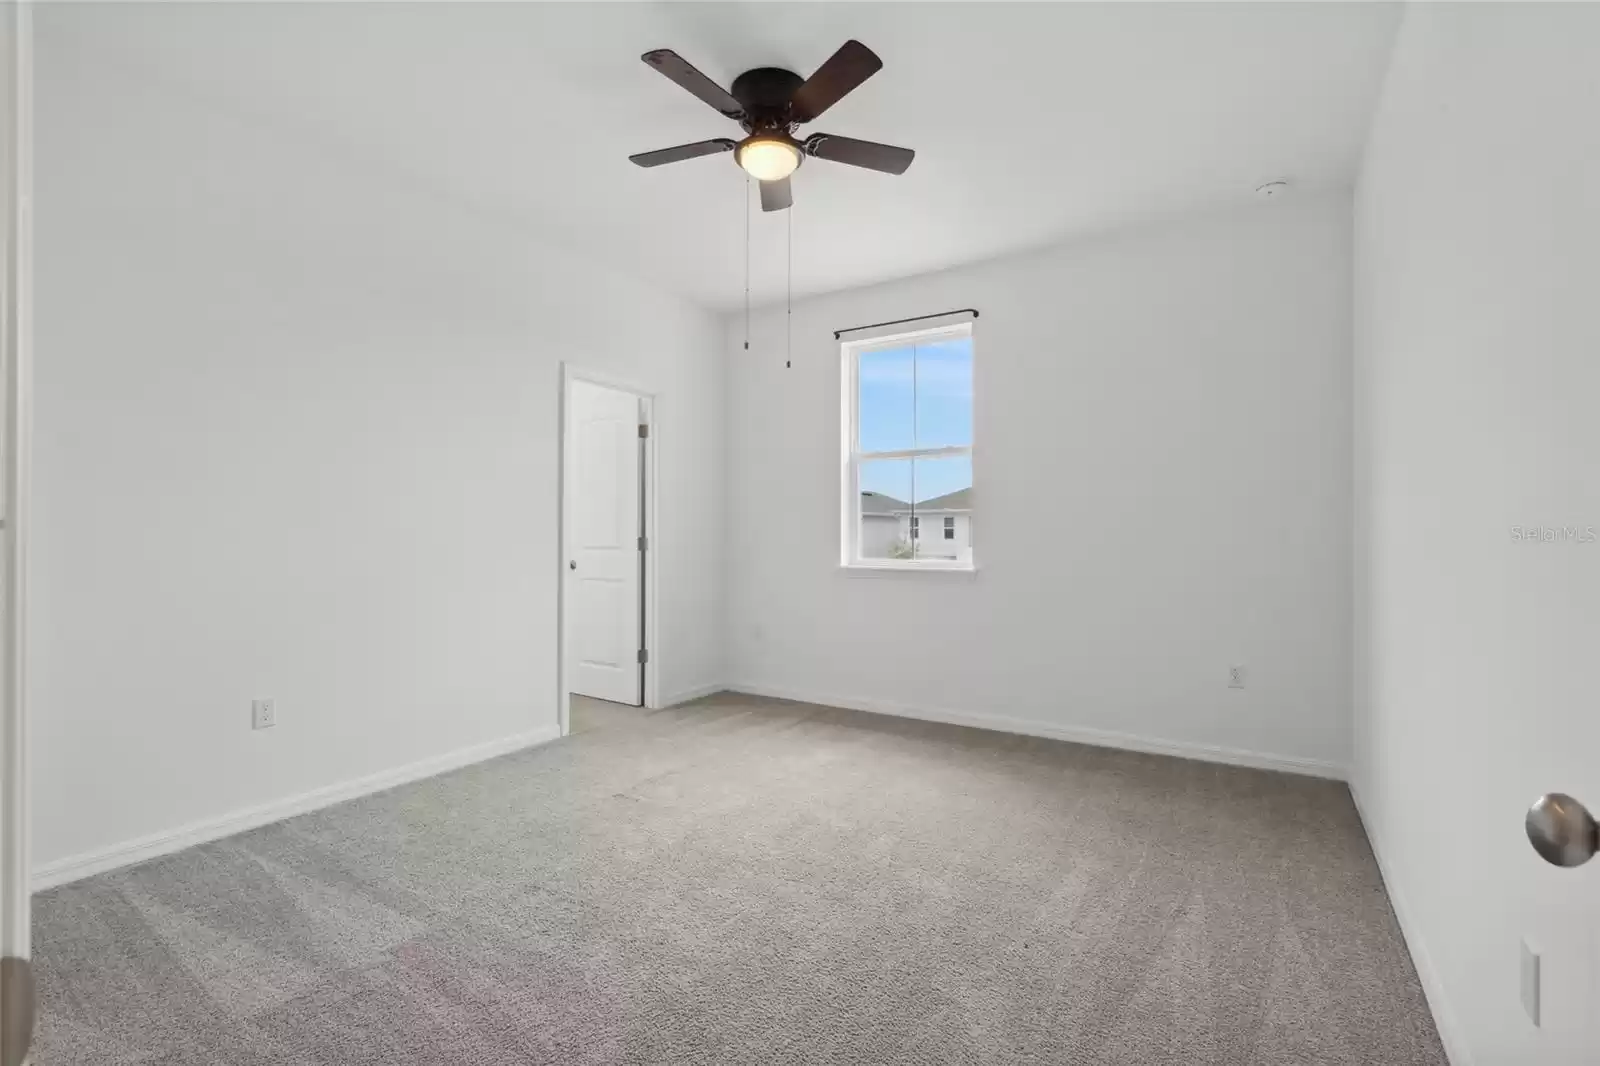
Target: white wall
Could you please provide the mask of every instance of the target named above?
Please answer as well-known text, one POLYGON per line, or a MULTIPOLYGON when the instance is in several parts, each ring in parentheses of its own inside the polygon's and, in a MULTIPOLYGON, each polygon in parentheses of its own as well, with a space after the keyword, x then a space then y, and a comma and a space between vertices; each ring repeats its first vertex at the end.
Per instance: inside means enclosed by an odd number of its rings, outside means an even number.
POLYGON ((717 320, 459 206, 332 145, 136 77, 73 51, 49 7, 38 11, 37 352, 32 650, 36 865, 482 743, 547 729, 555 724, 559 360, 575 360, 658 389, 662 694, 665 698, 721 679, 722 363, 717 320), (276 698, 279 723, 272 731, 249 730, 251 698, 276 698))
POLYGON ((1568 872, 1542 865, 1522 837, 1522 812, 1538 793, 1562 789, 1600 809, 1600 544, 1515 540, 1512 526, 1600 526, 1600 319, 1595 298, 1600 291, 1600 9, 1591 5, 1422 4, 1408 10, 1367 152, 1356 209, 1357 415, 1356 787, 1377 852, 1456 1064, 1539 1066, 1600 1061, 1594 1009, 1600 998, 1600 863, 1568 872), (1537 1030, 1522 1016, 1517 942, 1526 935, 1544 952, 1545 1024, 1537 1030))
POLYGON ((1327 770, 1349 761, 1350 607, 1350 214, 1347 196, 1263 204, 802 303, 793 309, 793 369, 784 369, 782 308, 757 314, 751 352, 741 351, 742 319, 729 322, 730 679, 746 688, 830 701, 1003 720, 1006 726, 1082 734, 1096 730, 1189 748, 1211 746, 1327 770), (976 306, 975 516, 978 574, 847 573, 839 570, 839 356, 832 329, 967 306, 976 306), (1229 665, 1246 664, 1249 688, 1227 689, 1229 665), (770 523, 774 507, 795 518, 770 523))

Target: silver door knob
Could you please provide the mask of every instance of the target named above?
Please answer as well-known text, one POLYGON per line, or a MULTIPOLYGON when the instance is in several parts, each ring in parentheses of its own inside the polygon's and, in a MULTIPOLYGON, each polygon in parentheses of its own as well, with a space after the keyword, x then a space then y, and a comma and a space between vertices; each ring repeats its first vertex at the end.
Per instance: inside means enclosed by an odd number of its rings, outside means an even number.
POLYGON ((1574 867, 1584 864, 1600 850, 1600 827, 1583 804, 1570 796, 1560 793, 1550 793, 1541 797, 1530 807, 1525 820, 1525 828, 1531 844, 1541 857, 1551 864, 1564 867, 1574 867))

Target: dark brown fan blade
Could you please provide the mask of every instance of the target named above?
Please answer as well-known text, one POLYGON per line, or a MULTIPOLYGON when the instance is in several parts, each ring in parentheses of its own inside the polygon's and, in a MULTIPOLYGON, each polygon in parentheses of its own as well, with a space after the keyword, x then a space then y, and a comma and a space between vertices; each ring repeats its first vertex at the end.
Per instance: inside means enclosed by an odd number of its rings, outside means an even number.
POLYGON ((761 203, 764 212, 780 211, 790 208, 793 202, 790 179, 786 177, 775 181, 760 181, 761 203))
POLYGON ((645 53, 641 57, 643 61, 727 117, 737 120, 743 116, 743 106, 729 93, 670 49, 659 49, 645 53))
POLYGON ((736 142, 725 138, 719 138, 633 155, 629 157, 632 162, 641 167, 652 167, 707 155, 722 153, 733 150, 736 142))
POLYGON ((881 59, 866 46, 853 39, 848 41, 806 80, 795 92, 791 101, 791 118, 795 123, 811 122, 883 67, 881 59))
POLYGON ((804 145, 805 151, 814 157, 892 174, 903 174, 910 166, 915 156, 914 150, 874 142, 820 133, 808 137, 804 145))

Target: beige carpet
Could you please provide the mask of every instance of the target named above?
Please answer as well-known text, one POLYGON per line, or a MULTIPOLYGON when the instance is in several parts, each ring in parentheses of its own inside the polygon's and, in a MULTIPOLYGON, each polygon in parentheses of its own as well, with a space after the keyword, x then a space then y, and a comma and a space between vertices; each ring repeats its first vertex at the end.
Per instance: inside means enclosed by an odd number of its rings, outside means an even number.
POLYGON ((630 721, 43 894, 37 901, 36 955, 42 1006, 38 1065, 158 1063, 168 1066, 510 1066, 514 1064, 1086 1064, 1435 1066, 1445 1061, 1346 789, 1336 783, 726 695, 630 721))
POLYGON ((612 728, 642 728, 650 712, 643 708, 574 694, 570 697, 569 720, 569 733, 574 735, 612 728))

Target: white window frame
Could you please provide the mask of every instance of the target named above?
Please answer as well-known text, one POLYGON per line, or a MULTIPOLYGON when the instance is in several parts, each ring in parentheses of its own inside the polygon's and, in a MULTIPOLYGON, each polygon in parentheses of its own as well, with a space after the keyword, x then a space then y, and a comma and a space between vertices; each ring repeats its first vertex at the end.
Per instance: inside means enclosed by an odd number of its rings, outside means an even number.
POLYGON ((859 363, 861 355, 877 351, 955 339, 973 339, 974 380, 977 366, 976 344, 971 321, 957 324, 841 342, 841 439, 842 445, 841 568, 856 570, 935 571, 975 572, 975 549, 969 529, 968 560, 863 558, 860 553, 860 466, 863 461, 973 456, 975 444, 869 452, 859 452, 859 363))

